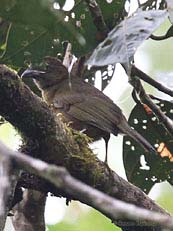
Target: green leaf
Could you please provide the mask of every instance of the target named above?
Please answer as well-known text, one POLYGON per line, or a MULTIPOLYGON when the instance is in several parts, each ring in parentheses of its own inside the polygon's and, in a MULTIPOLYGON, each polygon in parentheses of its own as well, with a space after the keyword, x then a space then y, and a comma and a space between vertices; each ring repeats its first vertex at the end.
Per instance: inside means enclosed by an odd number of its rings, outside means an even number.
MULTIPOLYGON (((26 2, 22 0, 8 1, 3 0, 0 9, 0 16, 5 20, 12 22, 11 30, 9 34, 6 38, 7 42, 6 51, 0 62, 17 66, 23 66, 27 61, 36 64, 36 59, 38 63, 46 55, 55 55, 58 53, 62 53, 62 41, 69 41, 72 45, 74 54, 77 56, 85 54, 93 49, 97 43, 97 31, 93 23, 93 19, 85 2, 86 1, 75 1, 75 5, 71 11, 56 10, 53 4, 58 3, 62 9, 66 1, 31 0, 26 2)), ((123 8, 124 4, 124 0, 119 1, 113 0, 110 4, 105 1, 98 0, 98 3, 103 12, 103 15, 107 23, 109 28, 112 28, 115 24, 118 14, 123 8)))
POLYGON ((26 60, 24 56, 30 56, 30 61, 35 62, 35 60, 39 61, 44 55, 57 54, 57 51, 61 51, 61 39, 66 40, 70 34, 72 39, 80 46, 81 46, 82 41, 84 45, 84 39, 75 29, 73 25, 69 22, 64 21, 65 16, 64 12, 54 9, 52 3, 48 1, 41 0, 35 1, 36 0, 31 0, 27 2, 20 0, 12 2, 14 3, 12 5, 9 1, 5 2, 0 9, 0 15, 4 20, 8 20, 12 22, 12 26, 8 36, 6 37, 7 43, 6 48, 6 52, 0 61, 5 63, 19 66, 23 65, 26 60))
MULTIPOLYGON (((123 157, 125 169, 128 180, 146 192, 149 192, 152 187, 155 183, 167 180, 173 183, 173 174, 172 170, 173 166, 173 162, 170 162, 169 157, 161 157, 158 152, 158 156, 151 153, 147 153, 134 141, 130 138, 126 136, 123 140, 123 157)), ((165 144, 165 153, 168 149, 173 154, 173 140, 172 138, 164 127, 157 119, 153 113, 148 109, 147 113, 142 104, 137 104, 132 111, 129 120, 129 124, 151 143, 156 149, 163 144, 165 144)), ((173 119, 173 103, 163 100, 159 99, 155 102, 161 109, 169 118, 173 119)))
POLYGON ((14 25, 16 24, 12 25, 10 31, 8 35, 7 46, 6 52, 4 54, 1 62, 7 63, 16 66, 20 67, 24 65, 24 63, 39 63, 45 55, 54 55, 58 52, 58 48, 53 44, 53 40, 52 36, 48 31, 43 28, 35 26, 30 27, 21 25, 14 25), (52 45, 53 47, 55 49, 52 49, 52 45))
POLYGON ((155 10, 151 10, 149 11, 140 11, 131 17, 127 18, 118 25, 110 32, 105 40, 101 43, 100 43, 86 63, 92 66, 102 66, 110 64, 119 63, 125 63, 123 64, 129 63, 135 53, 137 48, 141 45, 141 43, 149 37, 154 30, 158 28, 168 15, 167 11, 155 10))

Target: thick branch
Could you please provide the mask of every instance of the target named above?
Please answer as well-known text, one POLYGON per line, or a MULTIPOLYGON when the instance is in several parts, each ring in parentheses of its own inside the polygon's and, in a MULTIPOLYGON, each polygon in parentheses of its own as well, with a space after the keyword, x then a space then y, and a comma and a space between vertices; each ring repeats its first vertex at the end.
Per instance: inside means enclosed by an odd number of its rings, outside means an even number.
MULTIPOLYGON (((24 139, 25 144, 23 148, 23 151, 31 156, 36 157, 49 163, 53 163, 56 165, 61 165, 66 167, 70 173, 70 174, 84 182, 111 196, 144 208, 166 214, 164 210, 157 205, 150 199, 138 188, 130 184, 116 174, 108 170, 108 168, 100 161, 96 157, 87 146, 87 140, 77 132, 72 134, 70 129, 64 127, 61 121, 56 117, 53 114, 46 104, 43 102, 28 89, 17 76, 16 74, 3 65, 0 65, 0 114, 3 116, 18 129, 24 139)), ((133 225, 130 230, 133 230, 133 225)))
POLYGON ((112 198, 97 190, 96 190, 89 186, 77 180, 70 175, 65 168, 54 166, 56 165, 49 165, 44 162, 11 150, 6 147, 0 141, 0 150, 1 156, 7 156, 11 158, 19 167, 29 172, 40 176, 44 178, 56 186, 56 187, 61 189, 72 196, 78 198, 80 201, 93 207, 100 211, 111 219, 116 221, 121 219, 133 220, 137 222, 139 221, 143 223, 147 224, 147 226, 152 225, 157 225, 161 226, 165 228, 172 229, 173 225, 173 221, 171 217, 154 212, 149 211, 145 209, 142 209, 136 206, 128 204, 112 198))

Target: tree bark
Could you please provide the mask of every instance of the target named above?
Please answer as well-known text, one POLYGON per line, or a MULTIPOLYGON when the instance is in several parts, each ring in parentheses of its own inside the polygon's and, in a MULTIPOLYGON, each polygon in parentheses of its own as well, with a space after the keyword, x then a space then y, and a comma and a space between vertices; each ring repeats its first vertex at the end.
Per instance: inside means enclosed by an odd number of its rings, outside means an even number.
POLYGON ((14 214, 13 218, 12 219, 15 230, 16 231, 43 231, 45 230, 44 211, 46 198, 46 194, 33 190, 26 189, 23 195, 23 200, 15 206, 13 210, 14 214))

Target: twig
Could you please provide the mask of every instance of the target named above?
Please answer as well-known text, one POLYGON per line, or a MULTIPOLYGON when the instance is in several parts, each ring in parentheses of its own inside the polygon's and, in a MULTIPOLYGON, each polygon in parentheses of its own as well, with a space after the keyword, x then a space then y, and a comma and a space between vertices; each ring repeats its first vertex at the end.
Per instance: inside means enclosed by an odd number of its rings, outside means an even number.
POLYGON ((143 103, 147 104, 158 118, 160 121, 171 135, 173 136, 173 121, 162 112, 159 107, 154 104, 151 99, 146 93, 140 81, 135 75, 136 75, 134 71, 133 73, 133 68, 132 71, 131 75, 132 77, 130 82, 131 84, 139 95, 140 98, 143 103))
POLYGON ((149 76, 145 73, 133 65, 132 68, 132 70, 133 74, 134 74, 144 81, 151 85, 152 86, 165 93, 173 97, 173 91, 170 89, 166 87, 160 83, 156 81, 149 76))
POLYGON ((63 64, 68 70, 70 68, 72 61, 73 57, 72 52, 72 47, 71 43, 68 42, 65 49, 65 52, 63 60, 63 64))
POLYGON ((106 36, 108 32, 108 28, 104 20, 101 9, 100 9, 99 5, 98 5, 96 0, 85 0, 88 6, 91 13, 92 18, 98 32, 101 32, 103 39, 102 37, 102 41, 106 36))
MULTIPOLYGON (((22 46, 12 53, 8 54, 6 58, 6 54, 7 50, 6 48, 3 53, 0 57, 1 59, 1 63, 5 63, 11 59, 14 58, 22 52, 28 49, 29 45, 30 46, 35 42, 40 40, 38 39, 40 39, 48 33, 48 31, 47 30, 43 30, 39 35, 35 37, 28 43, 25 44, 27 45, 22 46)), ((11 23, 9 27, 9 31, 8 33, 10 32, 11 26, 12 25, 11 23)))
POLYGON ((67 170, 62 167, 58 167, 54 165, 50 165, 42 161, 25 155, 19 152, 12 151, 8 148, 0 141, 0 156, 7 156, 13 160, 19 167, 29 172, 40 176, 52 183, 57 187, 62 189, 69 194, 78 198, 82 202, 91 206, 97 209, 110 218, 115 221, 118 219, 127 219, 139 222, 139 221, 148 226, 151 225, 158 225, 165 228, 172 229, 173 225, 173 221, 171 217, 166 215, 166 216, 158 213, 149 211, 145 209, 123 202, 106 195, 103 193, 77 180, 69 174, 67 170))
MULTIPOLYGON (((149 0, 145 2, 140 5, 140 6, 143 10, 150 9, 157 9, 157 5, 158 0, 149 0)), ((159 7, 158 8, 161 9, 165 9, 165 5, 167 4, 163 3, 163 1, 159 3, 159 7)))
POLYGON ((137 0, 138 8, 141 6, 140 0, 137 0))

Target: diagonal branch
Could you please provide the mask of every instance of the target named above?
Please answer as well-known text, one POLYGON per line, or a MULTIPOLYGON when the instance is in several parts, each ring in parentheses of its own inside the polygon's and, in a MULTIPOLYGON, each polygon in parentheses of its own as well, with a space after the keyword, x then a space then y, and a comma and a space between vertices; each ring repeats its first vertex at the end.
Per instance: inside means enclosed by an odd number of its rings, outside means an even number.
POLYGON ((132 70, 133 74, 137 76, 142 80, 146 82, 157 89, 173 97, 173 91, 170 89, 166 87, 160 83, 156 81, 149 76, 145 73, 133 65, 132 68, 132 70))
POLYGON ((130 82, 131 84, 139 95, 140 99, 141 99, 142 103, 147 104, 147 106, 151 108, 151 109, 160 121, 171 135, 173 136, 173 121, 162 112, 159 107, 154 104, 149 95, 147 95, 139 79, 137 78, 136 77, 136 73, 133 67, 132 70, 131 75, 132 77, 130 82))
POLYGON ((155 225, 172 230, 173 224, 173 219, 169 216, 146 210, 133 205, 128 204, 118 200, 114 199, 95 189, 77 180, 69 174, 65 168, 54 166, 56 165, 50 165, 44 162, 25 155, 21 153, 13 151, 9 149, 0 141, 0 156, 7 156, 13 160, 19 167, 29 172, 44 178, 53 184, 58 188, 63 189, 67 193, 77 198, 82 202, 91 206, 102 212, 104 214, 111 219, 115 221, 120 219, 124 219, 136 221, 147 225, 147 226, 151 225, 155 225))

